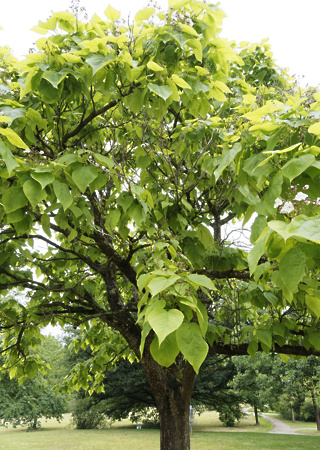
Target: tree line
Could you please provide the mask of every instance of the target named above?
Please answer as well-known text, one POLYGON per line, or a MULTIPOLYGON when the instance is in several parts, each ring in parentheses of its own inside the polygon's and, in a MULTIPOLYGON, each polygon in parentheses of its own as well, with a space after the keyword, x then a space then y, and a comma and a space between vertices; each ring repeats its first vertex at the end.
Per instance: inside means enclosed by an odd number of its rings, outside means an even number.
MULTIPOLYGON (((41 426, 41 420, 55 418, 60 422, 63 413, 72 412, 72 425, 79 429, 90 429, 111 426, 114 421, 128 418, 134 423, 142 423, 143 427, 159 427, 159 419, 154 398, 141 364, 123 359, 118 362, 117 366, 106 369, 102 383, 102 393, 93 392, 91 396, 83 389, 68 394, 61 392, 61 387, 76 365, 91 359, 91 347, 75 352, 73 344, 74 331, 72 331, 61 340, 48 335, 44 340, 40 352, 50 370, 44 375, 37 374, 34 378, 19 386, 17 379, 11 379, 7 373, 2 375, 0 386, 0 406, 3 425, 10 423, 15 427, 20 425, 35 429, 41 426)), ((191 402, 196 414, 200 414, 206 410, 218 411, 220 419, 225 425, 231 427, 245 415, 244 405, 253 407, 257 426, 259 423, 259 414, 269 410, 277 411, 284 419, 316 422, 319 431, 319 408, 320 366, 318 360, 312 356, 301 359, 290 358, 285 362, 277 355, 267 355, 260 352, 254 360, 248 356, 225 357, 208 356, 202 366, 193 389, 191 402)))

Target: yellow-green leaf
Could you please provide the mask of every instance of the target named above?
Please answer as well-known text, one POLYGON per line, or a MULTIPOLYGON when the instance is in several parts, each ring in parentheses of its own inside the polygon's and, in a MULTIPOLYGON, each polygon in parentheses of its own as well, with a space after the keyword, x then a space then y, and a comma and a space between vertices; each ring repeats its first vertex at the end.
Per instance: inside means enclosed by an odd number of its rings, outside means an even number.
POLYGON ((180 23, 179 24, 179 25, 182 31, 189 34, 197 37, 199 36, 197 32, 190 26, 186 24, 180 23))
POLYGON ((180 87, 186 89, 191 89, 191 86, 182 78, 175 74, 173 74, 172 77, 171 77, 175 84, 180 87))
POLYGON ((25 144, 22 140, 17 134, 16 132, 9 128, 3 129, 4 128, 0 128, 0 134, 6 137, 10 143, 19 148, 23 148, 24 149, 28 148, 27 144, 25 144))
POLYGON ((308 132, 312 134, 319 135, 320 135, 320 122, 319 122, 317 123, 316 123, 312 125, 308 128, 308 132))
POLYGON ((78 63, 82 61, 81 57, 80 56, 68 53, 62 53, 61 55, 67 62, 74 63, 78 63))
POLYGON ((153 61, 150 61, 147 63, 147 67, 151 70, 156 72, 161 71, 162 71, 165 69, 158 64, 153 61))
POLYGON ((153 8, 145 8, 137 12, 134 19, 135 23, 139 25, 142 21, 147 20, 148 20, 151 16, 156 10, 153 8))
POLYGON ((306 295, 306 303, 308 307, 316 316, 318 319, 320 316, 320 296, 316 296, 306 295))
POLYGON ((113 22, 117 20, 121 17, 121 13, 109 5, 105 11, 104 12, 107 18, 113 22))
POLYGON ((5 116, 0 116, 0 123, 5 123, 10 122, 13 120, 9 117, 5 116))
POLYGON ((187 45, 192 48, 193 48, 196 59, 201 62, 202 60, 202 46, 200 40, 201 39, 193 39, 188 41, 187 40, 187 45))
POLYGON ((226 84, 218 80, 214 82, 215 87, 216 87, 220 90, 225 93, 231 93, 231 91, 226 84))
POLYGON ((256 96, 251 94, 247 94, 243 95, 243 103, 246 104, 253 104, 256 100, 256 96))

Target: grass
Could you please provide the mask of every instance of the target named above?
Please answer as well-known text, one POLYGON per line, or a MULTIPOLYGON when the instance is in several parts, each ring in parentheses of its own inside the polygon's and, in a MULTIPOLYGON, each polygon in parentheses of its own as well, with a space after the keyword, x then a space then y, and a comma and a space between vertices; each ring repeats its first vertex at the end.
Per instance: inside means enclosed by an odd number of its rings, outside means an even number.
MULTIPOLYGON (((0 449, 11 450, 54 450, 92 450, 102 449, 106 450, 121 449, 140 450, 159 450, 159 430, 139 430, 128 420, 115 423, 111 429, 95 430, 75 430, 69 427, 70 415, 65 415, 64 421, 60 424, 53 420, 42 423, 42 430, 27 432, 25 428, 0 428, 0 449)), ((277 435, 267 434, 270 428, 269 422, 261 419, 261 426, 255 426, 254 419, 250 416, 244 419, 233 428, 224 427, 219 421, 217 413, 207 412, 196 419, 191 438, 191 450, 229 450, 233 448, 240 450, 257 449, 261 450, 274 449, 306 450, 319 448, 319 438, 314 436, 284 435, 277 435)))

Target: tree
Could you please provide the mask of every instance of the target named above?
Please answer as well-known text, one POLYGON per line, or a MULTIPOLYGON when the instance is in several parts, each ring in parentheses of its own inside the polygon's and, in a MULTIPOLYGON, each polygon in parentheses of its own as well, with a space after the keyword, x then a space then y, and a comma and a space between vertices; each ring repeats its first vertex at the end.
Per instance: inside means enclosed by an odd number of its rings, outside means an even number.
POLYGON ((236 375, 232 381, 232 386, 238 394, 243 399, 243 403, 247 403, 254 408, 254 412, 256 425, 259 425, 259 419, 258 412, 265 410, 266 405, 270 406, 274 403, 275 392, 278 397, 282 392, 282 382, 274 371, 274 366, 282 366, 280 360, 273 355, 263 354, 259 354, 257 353, 254 359, 244 356, 235 357, 234 361, 236 368, 236 375))
POLYGON ((0 290, 5 293, 14 288, 24 289, 29 302, 1 300, 1 326, 7 365, 22 381, 42 368, 42 360, 28 351, 39 344, 40 328, 48 324, 71 325, 82 330, 78 345, 91 346, 94 351, 91 363, 80 365, 70 376, 70 387, 100 390, 106 362, 115 361, 119 355, 140 360, 159 410, 161 449, 189 449, 189 406, 194 380, 207 354, 252 355, 259 350, 304 355, 319 354, 319 210, 319 92, 303 91, 274 65, 268 44, 248 46, 239 51, 217 35, 223 14, 220 8, 197 1, 171 2, 167 13, 149 7, 137 13, 132 24, 120 22, 120 13, 110 6, 105 10, 106 20, 96 15, 86 24, 70 12, 57 12, 34 29, 47 37, 39 38, 35 51, 19 62, 2 48, 0 153, 2 157, 0 179, 1 211, 0 290), (237 220, 250 227, 250 249, 232 238, 232 223, 237 220), (258 77, 261 53, 269 68, 262 80, 258 77))
MULTIPOLYGON (((8 371, 0 371, 0 407, 2 426, 9 422, 15 427, 20 425, 35 429, 41 425, 40 419, 56 418, 59 422, 61 419, 66 407, 66 396, 54 391, 54 386, 58 380, 62 382, 61 376, 64 370, 61 366, 63 366, 62 350, 59 341, 51 336, 46 336, 39 349, 39 353, 44 356, 43 363, 44 364, 43 373, 34 374, 33 379, 27 379, 21 386, 14 377, 14 371, 13 367, 9 375, 8 371), (45 366, 49 364, 49 360, 54 370, 44 376, 45 370, 45 366)), ((0 357, 0 368, 3 364, 3 357, 0 357)))
POLYGON ((285 368, 285 375, 283 378, 284 384, 282 402, 280 411, 284 415, 285 400, 289 403, 291 414, 291 420, 295 422, 295 412, 298 417, 298 420, 306 420, 304 416, 307 415, 309 421, 310 419, 310 415, 308 411, 308 404, 306 404, 306 397, 310 396, 313 409, 313 420, 315 420, 317 425, 317 430, 320 431, 320 423, 317 393, 319 381, 319 360, 313 356, 309 356, 308 358, 296 360, 292 359, 289 360, 285 368), (303 410, 306 410, 304 414, 303 410))
MULTIPOLYGON (((35 429, 39 427, 41 418, 55 418, 60 421, 65 410, 66 403, 63 395, 54 393, 53 386, 49 385, 41 374, 37 374, 33 379, 27 379, 24 384, 20 385, 16 379, 10 379, 9 374, 6 372, 1 374, 0 385, 0 399, 1 423, 4 427, 8 422, 12 423, 14 427, 20 425, 35 429)), ((0 362, 3 363, 2 358, 0 362)))

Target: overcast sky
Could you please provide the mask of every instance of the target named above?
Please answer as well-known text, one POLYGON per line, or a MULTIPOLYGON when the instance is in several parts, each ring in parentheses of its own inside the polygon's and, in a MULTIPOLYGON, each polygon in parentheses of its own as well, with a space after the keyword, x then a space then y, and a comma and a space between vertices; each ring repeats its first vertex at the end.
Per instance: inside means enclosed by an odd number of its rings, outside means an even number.
MULTIPOLYGON (((316 85, 320 84, 319 31, 320 9, 320 0, 220 0, 220 6, 228 16, 224 21, 222 36, 238 42, 242 41, 259 42, 265 38, 269 38, 276 61, 281 67, 289 67, 291 74, 296 74, 303 84, 316 85)), ((69 9, 72 0, 1 0, 0 24, 5 31, 0 31, 0 45, 9 45, 17 57, 27 53, 33 42, 40 36, 30 30, 40 20, 44 20, 49 17, 51 11, 59 11, 69 9)), ((123 12, 125 18, 131 12, 131 18, 136 11, 144 7, 148 0, 116 0, 110 2, 101 0, 81 0, 81 5, 85 7, 90 18, 95 12, 101 17, 108 4, 123 12)), ((163 7, 167 7, 167 0, 158 0, 158 4, 163 7)))

